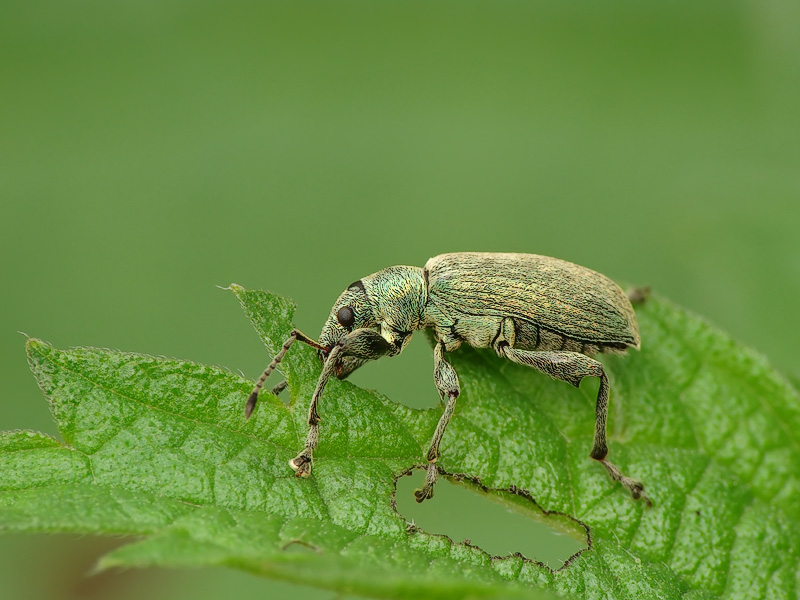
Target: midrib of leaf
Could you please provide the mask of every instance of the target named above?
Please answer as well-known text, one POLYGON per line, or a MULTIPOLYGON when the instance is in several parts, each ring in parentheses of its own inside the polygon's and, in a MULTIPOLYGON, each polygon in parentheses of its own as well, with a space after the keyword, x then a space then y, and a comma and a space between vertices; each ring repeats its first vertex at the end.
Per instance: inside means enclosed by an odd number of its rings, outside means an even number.
MULTIPOLYGON (((80 446, 95 415, 81 422, 76 409, 94 401, 99 412, 145 369, 154 385, 170 380, 175 385, 166 396, 126 397, 142 410, 86 456, 89 468, 110 441, 132 431, 142 434, 140 420, 154 419, 166 427, 189 423, 206 428, 198 440, 191 431, 175 446, 158 447, 159 439, 142 436, 127 441, 149 452, 155 469, 161 454, 173 457, 177 474, 187 457, 202 467, 215 490, 210 503, 195 502, 188 482, 166 480, 170 486, 156 486, 144 479, 101 476, 97 483, 79 482, 40 487, 36 480, 49 474, 38 450, 75 452, 52 441, 13 433, 0 436, 0 469, 21 473, 21 489, 9 488, 0 478, 0 529, 152 534, 142 541, 121 548, 105 560, 106 565, 177 565, 222 564, 333 589, 399 598, 412 592, 430 597, 457 597, 469 588, 479 597, 536 597, 539 585, 580 597, 653 598, 703 597, 702 589, 718 597, 794 597, 800 544, 797 504, 783 491, 771 505, 749 477, 739 485, 731 480, 741 465, 707 454, 697 435, 687 437, 672 421, 687 423, 684 391, 695 389, 703 370, 713 367, 717 384, 738 390, 726 400, 732 407, 757 400, 763 417, 777 423, 779 450, 792 458, 782 490, 798 487, 798 445, 788 432, 798 421, 797 392, 759 358, 694 318, 657 299, 638 311, 645 345, 641 354, 607 361, 612 380, 612 409, 623 419, 610 421, 612 460, 646 482, 657 507, 645 512, 608 481, 600 467, 588 459, 596 384, 583 385, 580 391, 469 349, 451 355, 465 390, 442 446, 441 466, 448 472, 468 474, 490 487, 518 486, 529 491, 543 508, 571 513, 592 527, 593 547, 557 573, 519 558, 493 559, 477 550, 425 532, 409 533, 390 505, 394 476, 413 464, 421 464, 439 410, 415 411, 344 382, 333 381, 321 404, 324 428, 312 479, 294 480, 286 464, 304 437, 307 402, 320 369, 312 350, 297 343, 282 366, 290 385, 290 409, 265 393, 251 422, 243 423, 241 405, 252 383, 224 371, 183 362, 96 350, 57 351, 37 342, 30 342, 32 366, 58 414, 69 415, 59 425, 66 439, 80 446), (768 538, 774 558, 757 565, 751 550, 768 538), (87 524, 86 507, 106 507, 109 513, 87 524), (77 397, 81 381, 105 395, 77 397), (318 549, 310 554, 294 554, 294 542, 318 549), (187 455, 185 445, 190 440, 208 452, 187 455), (56 498, 70 498, 66 510, 52 512, 56 498), (269 427, 290 424, 289 437, 269 427), (217 479, 228 476, 228 489, 217 479)), ((272 355, 291 329, 292 304, 284 299, 232 287, 272 355)), ((123 445, 111 462, 121 471, 149 465, 131 464, 138 447, 123 445)), ((761 480, 779 467, 764 459, 776 448, 762 450, 761 480)), ((719 399, 698 397, 696 407, 719 399)))

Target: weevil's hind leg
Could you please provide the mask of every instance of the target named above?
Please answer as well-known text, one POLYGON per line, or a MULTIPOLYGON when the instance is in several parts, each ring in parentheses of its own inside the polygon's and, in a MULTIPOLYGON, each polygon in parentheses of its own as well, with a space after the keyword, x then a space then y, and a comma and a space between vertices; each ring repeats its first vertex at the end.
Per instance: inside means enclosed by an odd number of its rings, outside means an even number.
POLYGON ((597 398, 594 442, 591 457, 601 463, 614 481, 619 481, 629 492, 634 499, 642 499, 648 506, 653 504, 644 491, 644 486, 638 481, 624 475, 620 469, 606 459, 608 452, 606 437, 606 426, 609 395, 609 383, 602 364, 598 361, 580 353, 561 351, 525 351, 515 349, 502 342, 495 346, 497 353, 516 363, 532 367, 556 379, 567 382, 578 388, 583 377, 597 377, 601 380, 597 398))
POLYGON ((460 387, 457 375, 453 368, 443 357, 445 347, 443 342, 439 341, 434 348, 434 381, 441 397, 446 400, 445 408, 435 430, 427 456, 428 466, 425 483, 422 488, 413 492, 418 503, 432 497, 434 493, 433 489, 438 479, 437 461, 439 457, 439 448, 441 440, 454 411, 457 399, 460 393, 460 387))

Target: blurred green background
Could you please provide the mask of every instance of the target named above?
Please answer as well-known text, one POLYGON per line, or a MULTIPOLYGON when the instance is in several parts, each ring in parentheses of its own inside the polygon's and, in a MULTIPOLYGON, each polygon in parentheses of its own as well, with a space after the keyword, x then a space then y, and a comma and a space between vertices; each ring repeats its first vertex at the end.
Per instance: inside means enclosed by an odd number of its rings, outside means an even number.
MULTIPOLYGON (((767 355, 785 371, 797 374, 797 310, 800 293, 800 5, 794 0, 544 2, 258 3, 231 1, 52 2, 5 0, 0 21, 0 231, 2 288, 0 335, 4 398, 0 405, 0 429, 31 428, 56 433, 45 402, 26 366, 21 331, 61 346, 90 345, 177 357, 224 366, 255 379, 269 359, 231 294, 213 287, 234 282, 291 296, 298 303, 297 326, 316 336, 334 299, 349 282, 391 264, 416 264, 444 251, 487 250, 541 253, 572 260, 624 281, 645 285, 696 311, 767 355)), ((228 571, 110 573, 83 581, 97 554, 120 541, 11 536, 0 538, 0 588, 8 598, 152 598, 285 597, 307 591, 228 571)), ((353 379, 410 406, 435 406, 429 348, 418 339, 401 358, 364 367, 353 379)))

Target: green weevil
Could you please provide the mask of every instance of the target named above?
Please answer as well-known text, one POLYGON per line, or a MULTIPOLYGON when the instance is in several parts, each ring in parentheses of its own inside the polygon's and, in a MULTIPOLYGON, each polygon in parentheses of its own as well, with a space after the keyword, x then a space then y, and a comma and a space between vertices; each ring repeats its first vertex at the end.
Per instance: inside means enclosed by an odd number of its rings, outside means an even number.
MULTIPOLYGON (((313 451, 318 443, 318 403, 330 375, 343 379, 368 361, 401 353, 417 329, 432 328, 435 339, 433 380, 445 405, 427 453, 428 469, 423 487, 414 492, 418 502, 431 498, 438 475, 439 446, 460 394, 459 377, 444 356, 464 343, 480 348, 490 347, 500 356, 578 387, 584 377, 599 377, 592 458, 600 462, 614 481, 618 481, 636 498, 651 504, 640 482, 626 476, 607 459, 606 424, 610 385, 602 363, 591 357, 600 352, 624 353, 629 347, 640 348, 640 334, 631 301, 617 284, 602 274, 564 260, 531 254, 466 252, 445 254, 430 259, 423 268, 408 266, 389 267, 352 283, 339 297, 323 327, 318 342, 295 329, 259 379, 247 401, 245 413, 249 419, 265 381, 297 339, 317 349, 323 368, 310 404, 308 418, 309 431, 304 449, 289 463, 299 477, 311 475, 313 451)), ((284 382, 272 391, 277 393, 285 387, 284 382)))

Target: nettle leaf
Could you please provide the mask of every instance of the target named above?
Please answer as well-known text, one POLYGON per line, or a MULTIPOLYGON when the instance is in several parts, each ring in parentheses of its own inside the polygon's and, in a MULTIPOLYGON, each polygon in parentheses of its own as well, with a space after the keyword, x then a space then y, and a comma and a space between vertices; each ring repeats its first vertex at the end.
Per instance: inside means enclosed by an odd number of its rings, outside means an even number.
MULTIPOLYGON (((580 598, 796 598, 800 587, 800 394, 762 358, 693 316, 656 297, 637 309, 644 343, 641 353, 604 359, 612 382, 609 455, 625 472, 644 481, 655 507, 634 503, 589 456, 597 381, 586 381, 579 390, 484 352, 463 348, 449 356, 461 379, 462 395, 442 445, 441 469, 468 476, 489 489, 514 489, 532 497, 542 509, 569 514, 589 527, 592 545, 557 572, 520 556, 490 557, 480 549, 411 528, 393 508, 395 478, 412 466, 421 465, 441 409, 413 410, 344 381, 332 380, 321 401, 321 437, 311 479, 295 478, 287 463, 303 447, 307 405, 321 368, 313 350, 297 343, 280 367, 289 382, 290 406, 264 392, 250 421, 245 421, 242 408, 253 383, 221 369, 175 360, 86 348, 61 351, 35 339, 27 342, 30 365, 49 400, 64 442, 30 431, 0 433, 0 530, 130 535, 139 538, 102 559, 101 567, 224 565, 338 591, 387 598, 542 598, 554 593, 580 598)), ((272 356, 290 332, 294 305, 281 297, 231 286, 272 356)))

